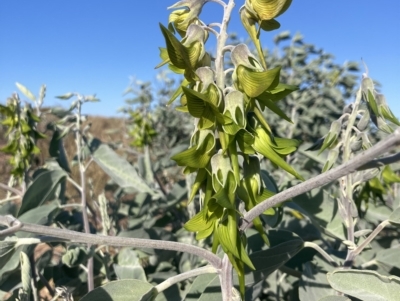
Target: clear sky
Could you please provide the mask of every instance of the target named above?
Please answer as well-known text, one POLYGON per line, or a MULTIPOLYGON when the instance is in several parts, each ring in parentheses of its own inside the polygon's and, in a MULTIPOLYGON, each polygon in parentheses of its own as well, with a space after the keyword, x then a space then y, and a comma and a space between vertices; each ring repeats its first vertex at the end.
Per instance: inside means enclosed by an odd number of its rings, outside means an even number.
MULTIPOLYGON (((0 0, 0 101, 4 102, 8 96, 16 90, 15 82, 20 82, 37 94, 41 84, 47 84, 47 96, 45 101, 46 105, 67 104, 53 97, 72 91, 87 94, 96 93, 101 102, 87 105, 84 112, 99 115, 116 115, 117 108, 123 106, 125 98, 122 94, 129 83, 129 77, 134 75, 137 79, 154 81, 157 70, 153 69, 159 62, 158 47, 165 45, 157 22, 167 23, 169 11, 165 8, 177 2, 168 0, 59 0, 55 1, 13 0, 0 0)), ((349 60, 358 61, 362 58, 368 65, 370 76, 382 83, 382 89, 395 115, 400 116, 400 5, 399 1, 319 0, 293 0, 293 4, 286 13, 278 18, 282 31, 301 32, 305 38, 305 42, 314 44, 335 55, 337 64, 349 60)), ((201 18, 206 22, 221 22, 222 8, 214 3, 207 3, 201 18)), ((238 33, 239 37, 246 37, 237 13, 244 0, 237 1, 229 30, 238 33)), ((277 32, 262 33, 263 44, 269 45, 277 32)))

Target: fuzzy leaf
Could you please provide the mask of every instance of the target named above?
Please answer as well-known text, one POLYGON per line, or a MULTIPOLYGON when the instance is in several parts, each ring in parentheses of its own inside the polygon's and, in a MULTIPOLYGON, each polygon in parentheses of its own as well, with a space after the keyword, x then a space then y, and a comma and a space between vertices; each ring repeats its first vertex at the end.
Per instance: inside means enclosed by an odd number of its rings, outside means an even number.
POLYGON ((334 289, 341 292, 364 301, 397 301, 398 299, 400 288, 400 278, 395 276, 388 276, 390 277, 383 276, 374 271, 362 270, 337 270, 327 274, 328 281, 334 289))
POLYGON ((26 192, 23 197, 21 206, 17 216, 20 216, 24 213, 43 204, 44 202, 49 200, 49 196, 53 195, 54 191, 60 182, 64 180, 67 176, 67 172, 60 170, 52 170, 41 173, 33 182, 28 188, 26 192))
POLYGON ((113 181, 123 188, 132 188, 139 192, 146 192, 154 195, 154 192, 145 182, 139 175, 134 167, 130 164, 126 160, 122 158, 113 150, 109 146, 105 144, 101 144, 92 155, 94 160, 103 170, 106 173, 113 179, 113 181))
POLYGON ((65 95, 57 96, 55 97, 62 100, 67 100, 74 96, 74 93, 68 92, 70 93, 63 94, 65 95))
POLYGON ((23 85, 17 82, 16 81, 16 85, 19 90, 27 97, 31 100, 34 101, 36 101, 36 97, 34 96, 32 92, 23 85))

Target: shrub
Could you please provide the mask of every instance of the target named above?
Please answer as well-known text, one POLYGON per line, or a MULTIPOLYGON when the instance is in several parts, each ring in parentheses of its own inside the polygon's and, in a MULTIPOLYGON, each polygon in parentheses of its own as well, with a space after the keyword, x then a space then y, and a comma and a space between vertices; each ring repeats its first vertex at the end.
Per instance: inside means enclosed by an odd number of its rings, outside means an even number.
MULTIPOLYGON (((280 27, 276 18, 290 7, 291 0, 247 0, 240 10, 240 18, 256 49, 257 55, 245 44, 228 45, 227 27, 235 1, 210 0, 224 7, 223 22, 212 27, 201 22, 200 15, 205 0, 184 0, 173 5, 168 26, 159 25, 167 47, 160 49, 161 65, 168 65, 171 71, 183 75, 183 80, 170 96, 169 104, 179 100, 176 110, 186 115, 186 120, 194 120, 194 129, 186 145, 187 129, 170 136, 180 124, 168 124, 160 129, 154 116, 170 122, 171 109, 153 109, 150 86, 142 83, 133 101, 140 105, 128 110, 134 149, 123 149, 135 155, 134 165, 117 153, 118 143, 107 144, 92 136, 81 110, 85 102, 98 101, 94 96, 68 93, 58 98, 72 101, 70 109, 56 112, 60 119, 50 124, 53 134, 49 148, 51 159, 38 170, 31 164, 37 141, 42 135, 37 129, 44 96, 43 88, 38 98, 24 86, 18 84, 19 90, 36 104, 37 115, 29 105, 21 109, 18 95, 1 108, 7 130, 14 133, 3 150, 11 154, 17 185, 2 185, 8 192, 22 198, 18 211, 7 202, 1 207, 2 236, 0 252, 0 287, 17 287, 10 298, 28 300, 45 287, 52 298, 70 299, 72 294, 84 300, 258 300, 283 299, 288 300, 396 300, 399 287, 397 245, 400 212, 395 185, 400 179, 394 171, 399 154, 382 156, 400 144, 399 122, 387 106, 384 96, 378 93, 368 73, 364 73, 354 101, 339 111, 343 99, 335 102, 339 94, 349 98, 354 86, 351 64, 325 73, 316 68, 328 58, 321 56, 307 66, 305 54, 287 56, 295 76, 288 76, 288 64, 281 66, 264 57, 259 31, 271 31, 280 27), (111 179, 105 193, 95 197, 86 173, 91 164, 97 164, 111 179), (66 156, 62 140, 69 132, 73 134, 77 153, 70 162, 66 156), (168 172, 177 168, 158 149, 167 143, 170 157, 183 169, 184 176, 170 177, 168 172), (66 182, 80 193, 80 204, 70 203, 65 196, 66 182), (369 124, 388 135, 373 146, 369 124), (211 33, 217 37, 216 55, 208 54, 205 45, 211 33), (319 91, 320 86, 300 82, 317 76, 332 87, 319 91), (316 100, 319 111, 306 114, 311 99, 316 100), (318 128, 310 131, 299 125, 312 123, 318 128), (80 177, 71 177, 71 167, 76 165, 80 177), (232 65, 227 67, 224 56, 228 51, 232 65), (302 147, 300 139, 315 142, 302 147), (87 283, 87 295, 83 291, 82 283, 87 283), (331 125, 324 130, 325 122, 331 125)), ((292 47, 303 48, 296 35, 292 47)), ((285 33, 277 36, 277 43, 289 36, 285 33)))

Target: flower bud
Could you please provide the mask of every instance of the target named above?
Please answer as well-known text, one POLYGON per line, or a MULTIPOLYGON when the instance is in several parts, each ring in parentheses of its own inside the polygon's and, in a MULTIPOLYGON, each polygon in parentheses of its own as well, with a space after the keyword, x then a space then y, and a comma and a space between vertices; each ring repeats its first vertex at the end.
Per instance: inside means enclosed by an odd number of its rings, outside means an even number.
POLYGON ((369 123, 370 119, 370 115, 369 110, 365 110, 362 116, 358 122, 357 124, 357 128, 361 131, 364 131, 367 127, 369 123))

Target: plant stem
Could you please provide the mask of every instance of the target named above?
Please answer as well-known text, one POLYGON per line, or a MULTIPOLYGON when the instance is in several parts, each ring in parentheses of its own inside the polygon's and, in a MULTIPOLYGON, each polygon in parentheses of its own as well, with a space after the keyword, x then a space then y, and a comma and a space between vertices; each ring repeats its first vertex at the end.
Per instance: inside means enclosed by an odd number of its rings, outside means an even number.
POLYGON ((233 279, 232 275, 233 275, 232 263, 231 265, 229 258, 227 254, 225 254, 222 260, 222 264, 221 273, 219 274, 221 289, 222 297, 222 301, 231 301, 232 299, 233 279))
POLYGON ((304 247, 308 247, 312 248, 318 252, 318 253, 324 257, 324 259, 328 261, 332 266, 337 267, 339 266, 335 260, 326 252, 319 246, 316 244, 312 242, 304 242, 304 247))
POLYGON ((157 285, 155 287, 159 293, 165 290, 171 286, 175 284, 183 281, 190 278, 198 276, 204 274, 214 274, 218 272, 219 271, 212 266, 210 265, 202 267, 198 268, 197 268, 181 274, 171 277, 157 285))
POLYGON ((0 188, 1 188, 15 194, 19 196, 23 196, 23 192, 20 191, 14 188, 2 183, 0 183, 0 188))
MULTIPOLYGON (((84 228, 85 233, 90 233, 90 229, 87 211, 86 189, 85 166, 81 159, 82 151, 82 137, 80 132, 81 124, 81 113, 82 101, 78 98, 77 109, 78 111, 76 115, 77 119, 76 124, 77 129, 76 130, 76 140, 78 164, 80 173, 80 185, 81 199, 82 213, 84 228)), ((94 289, 93 266, 93 257, 89 257, 87 264, 87 273, 88 277, 87 281, 88 289, 88 293, 94 289)), ((92 246, 88 245, 87 247, 89 248, 92 246)))
POLYGON ((4 205, 3 204, 13 200, 16 200, 21 198, 21 196, 14 196, 0 200, 0 205, 4 205))
MULTIPOLYGON (((225 45, 228 37, 227 30, 228 25, 230 20, 232 11, 235 5, 235 0, 229 0, 227 4, 220 0, 210 0, 210 1, 218 3, 222 5, 224 9, 223 19, 221 24, 219 33, 217 37, 217 48, 216 53, 215 68, 216 84, 220 90, 220 91, 224 91, 225 87, 224 56, 226 50, 225 45)), ((220 280, 222 293, 222 297, 223 301, 232 301, 233 277, 233 273, 232 266, 227 255, 225 253, 222 263, 222 270, 219 276, 220 280)), ((221 145, 225 151, 228 147, 225 139, 225 132, 218 128, 221 145)))
POLYGON ((325 173, 319 175, 311 179, 292 187, 277 194, 270 198, 265 200, 253 208, 244 215, 242 224, 240 228, 242 231, 248 228, 250 222, 256 217, 262 214, 264 211, 292 198, 316 188, 323 186, 355 171, 377 157, 397 146, 400 145, 400 129, 396 129, 393 134, 389 135, 386 139, 382 140, 372 147, 351 159, 347 162, 325 173))
POLYGON ((384 220, 386 221, 381 222, 369 236, 355 249, 350 251, 352 254, 353 258, 362 252, 365 247, 383 230, 386 226, 390 224, 389 220, 384 220))
POLYGON ((223 19, 220 30, 217 40, 217 51, 215 63, 216 79, 216 85, 220 88, 222 92, 225 87, 224 63, 224 48, 228 37, 227 30, 233 8, 234 8, 235 4, 233 0, 229 0, 228 4, 223 3, 225 2, 215 0, 211 2, 216 2, 221 4, 224 8, 224 12, 223 19))
POLYGON ((73 180, 72 178, 68 177, 67 176, 67 181, 69 181, 82 195, 82 190, 80 185, 73 180))
MULTIPOLYGON (((10 228, 0 231, 0 237, 6 235, 20 231, 48 236, 77 243, 81 243, 91 245, 100 245, 122 247, 149 248, 156 249, 171 250, 181 252, 186 252, 200 257, 208 261, 214 268, 219 269, 221 268, 221 259, 213 253, 205 249, 195 246, 183 243, 168 241, 145 239, 122 237, 107 236, 85 233, 39 225, 27 223, 22 223, 11 216, 0 216, 0 224, 9 225, 15 228, 10 228)), ((47 236, 46 240, 48 243, 49 239, 47 236)))

